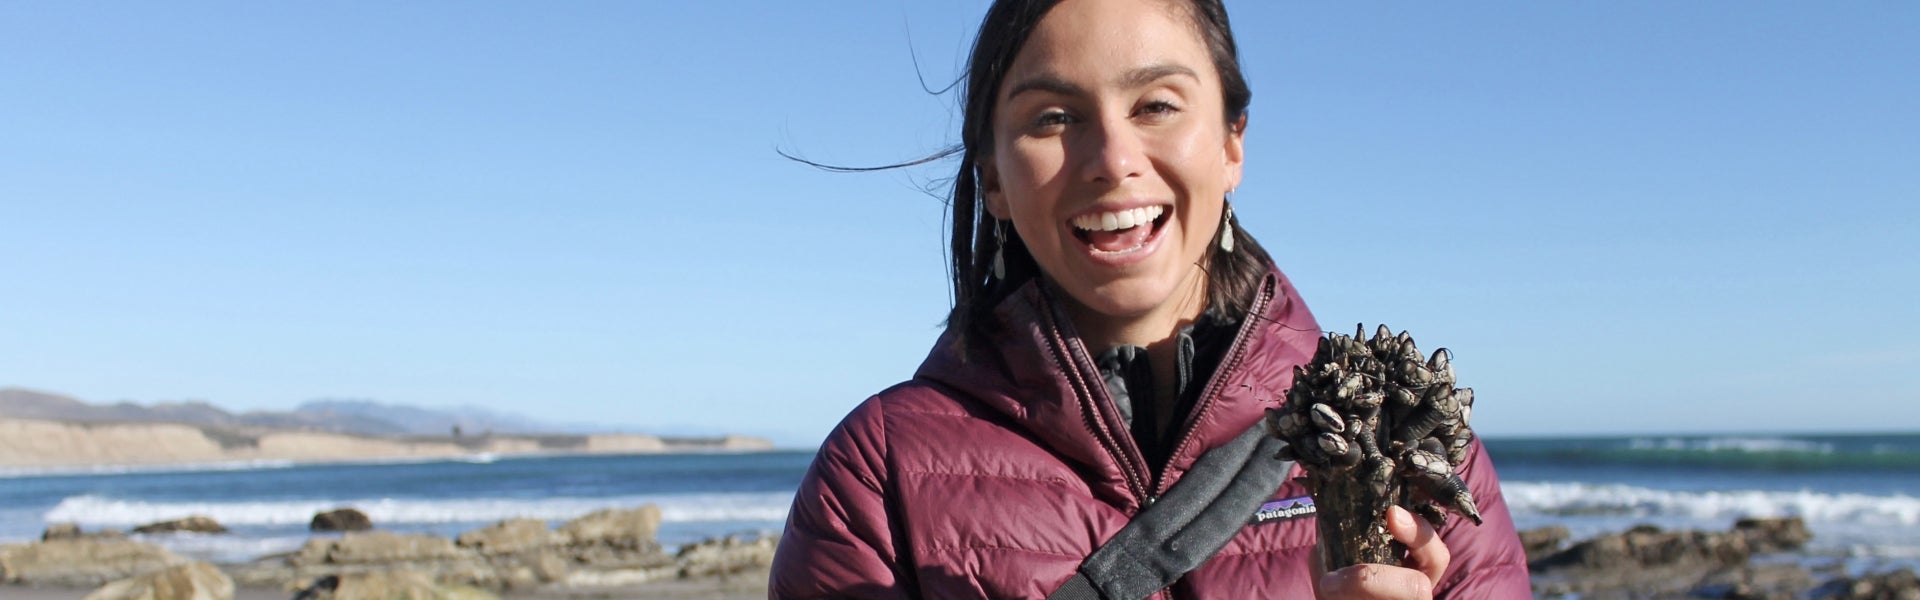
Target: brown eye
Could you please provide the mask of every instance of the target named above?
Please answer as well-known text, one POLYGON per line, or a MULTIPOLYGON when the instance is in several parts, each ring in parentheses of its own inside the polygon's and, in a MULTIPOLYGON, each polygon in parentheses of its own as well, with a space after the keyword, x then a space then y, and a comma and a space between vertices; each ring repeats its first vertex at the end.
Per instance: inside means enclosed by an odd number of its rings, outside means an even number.
POLYGON ((1036 129, 1048 130, 1066 126, 1076 121, 1072 116, 1063 111, 1055 110, 1051 110, 1042 113, 1034 119, 1033 126, 1036 129))
POLYGON ((1171 116, 1180 110, 1177 106, 1170 102, 1164 101, 1151 101, 1142 106, 1136 113, 1137 115, 1151 119, 1163 119, 1171 116))

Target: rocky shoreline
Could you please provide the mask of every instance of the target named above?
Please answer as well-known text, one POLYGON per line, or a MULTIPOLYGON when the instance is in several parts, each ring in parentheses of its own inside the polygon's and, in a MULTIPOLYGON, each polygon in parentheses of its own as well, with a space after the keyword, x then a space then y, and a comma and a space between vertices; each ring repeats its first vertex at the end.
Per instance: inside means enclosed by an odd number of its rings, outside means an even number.
MULTIPOLYGON (((777 537, 729 537, 710 539, 667 551, 655 540, 661 518, 659 508, 647 504, 638 508, 602 510, 553 527, 537 519, 507 520, 451 538, 379 531, 363 516, 337 510, 315 516, 314 529, 347 528, 343 533, 319 532, 298 550, 231 565, 196 562, 115 531, 84 532, 68 523, 49 527, 39 542, 0 546, 0 596, 25 599, 82 598, 100 600, 144 598, 201 600, 289 598, 296 600, 378 598, 495 599, 676 598, 762 598, 777 537)), ((1536 597, 1590 600, 1659 598, 1920 600, 1920 580, 1911 568, 1852 575, 1839 566, 1809 568, 1799 552, 1813 537, 1800 518, 1740 519, 1729 531, 1665 531, 1648 525, 1573 542, 1562 526, 1522 531, 1536 597)), ((179 531, 213 533, 225 529, 206 517, 191 517, 137 528, 150 535, 179 531)))
POLYGON ((1813 537, 1800 518, 1739 519, 1729 531, 1665 531, 1650 525, 1570 543, 1565 527, 1547 527, 1520 532, 1529 562, 1534 595, 1541 598, 1577 598, 1581 600, 1715 598, 1734 600, 1790 600, 1806 598, 1844 600, 1920 600, 1920 582, 1909 568, 1853 576, 1840 564, 1810 569, 1799 552, 1813 537))
MULTIPOLYGON (((144 598, 169 599, 293 598, 299 600, 397 598, 473 599, 488 598, 688 597, 755 598, 765 597, 765 571, 778 540, 773 537, 723 537, 686 545, 669 554, 656 540, 661 511, 651 504, 636 508, 601 510, 552 528, 538 519, 511 519, 449 539, 425 534, 405 534, 369 529, 317 535, 295 552, 266 556, 246 563, 217 565, 189 560, 157 545, 131 539, 116 531, 86 532, 67 524, 50 527, 39 542, 0 546, 0 595, 101 600, 144 598)), ((224 528, 204 517, 142 526, 146 531, 216 531, 224 528)), ((367 523, 329 513, 316 516, 316 523, 367 523)))

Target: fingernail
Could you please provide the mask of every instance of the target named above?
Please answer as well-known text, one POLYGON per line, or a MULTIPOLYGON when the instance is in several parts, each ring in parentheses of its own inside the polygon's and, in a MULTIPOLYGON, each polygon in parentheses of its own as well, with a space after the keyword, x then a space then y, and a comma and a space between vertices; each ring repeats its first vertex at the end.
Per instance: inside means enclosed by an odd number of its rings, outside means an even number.
POLYGON ((1411 514, 1403 508, 1396 506, 1390 506, 1388 517, 1392 522, 1395 527, 1403 529, 1413 526, 1411 519, 1411 514))

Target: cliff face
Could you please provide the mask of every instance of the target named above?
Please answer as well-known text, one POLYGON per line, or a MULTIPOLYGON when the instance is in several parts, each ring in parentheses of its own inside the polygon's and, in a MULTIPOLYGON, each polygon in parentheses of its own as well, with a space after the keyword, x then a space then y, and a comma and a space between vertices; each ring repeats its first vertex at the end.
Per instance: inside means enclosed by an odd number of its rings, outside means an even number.
POLYGON ((224 451, 220 444, 207 436, 197 427, 173 424, 82 424, 20 419, 0 419, 0 466, 48 466, 220 461, 224 451))
POLYGON ((267 460, 315 462, 393 458, 451 457, 485 453, 500 455, 543 453, 648 453, 696 450, 760 450, 772 448, 765 440, 735 436, 705 440, 664 440, 650 435, 634 434, 579 436, 503 436, 416 438, 371 437, 308 431, 249 431, 171 423, 74 423, 42 420, 0 418, 0 467, 69 467, 107 465, 142 465, 267 460))
MULTIPOLYGON (((217 432, 219 440, 202 427, 180 424, 134 423, 117 424, 75 423, 20 419, 0 419, 0 466, 23 467, 78 466, 113 464, 157 464, 259 460, 321 461, 397 457, 451 456, 494 450, 487 447, 470 449, 451 443, 402 441, 313 432, 269 432, 247 439, 228 432, 217 432)), ((524 445, 509 445, 508 450, 524 450, 524 445)))

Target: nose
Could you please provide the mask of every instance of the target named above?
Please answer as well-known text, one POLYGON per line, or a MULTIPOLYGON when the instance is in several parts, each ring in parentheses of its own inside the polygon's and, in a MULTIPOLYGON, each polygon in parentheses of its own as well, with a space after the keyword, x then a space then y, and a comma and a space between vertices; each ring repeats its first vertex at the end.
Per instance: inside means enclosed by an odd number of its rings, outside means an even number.
POLYGON ((1117 185, 1129 178, 1139 176, 1147 161, 1140 135, 1123 119, 1115 123, 1113 119, 1101 119, 1096 125, 1082 129, 1083 133, 1077 145, 1081 159, 1082 179, 1087 182, 1117 185))

